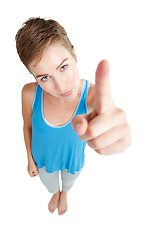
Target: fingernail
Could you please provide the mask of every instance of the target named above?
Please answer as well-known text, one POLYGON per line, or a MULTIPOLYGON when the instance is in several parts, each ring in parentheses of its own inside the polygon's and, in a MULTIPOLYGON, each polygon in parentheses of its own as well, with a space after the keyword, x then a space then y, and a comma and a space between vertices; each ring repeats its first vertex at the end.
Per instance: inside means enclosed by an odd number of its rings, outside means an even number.
POLYGON ((80 129, 82 124, 81 123, 77 123, 75 129, 77 131, 80 129))

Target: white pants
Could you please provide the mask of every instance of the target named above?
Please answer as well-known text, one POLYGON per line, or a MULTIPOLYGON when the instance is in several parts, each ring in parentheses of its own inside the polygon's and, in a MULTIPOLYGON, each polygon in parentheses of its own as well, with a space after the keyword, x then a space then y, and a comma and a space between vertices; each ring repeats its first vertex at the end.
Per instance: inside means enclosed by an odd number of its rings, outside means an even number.
POLYGON ((59 173, 61 176, 62 185, 62 189, 64 192, 68 192, 71 188, 73 186, 74 182, 78 177, 80 174, 82 170, 82 168, 80 171, 76 171, 75 174, 67 173, 67 170, 63 171, 59 171, 59 170, 55 172, 51 173, 47 173, 45 167, 39 169, 39 176, 42 182, 48 190, 48 191, 52 193, 56 193, 60 190, 59 173))

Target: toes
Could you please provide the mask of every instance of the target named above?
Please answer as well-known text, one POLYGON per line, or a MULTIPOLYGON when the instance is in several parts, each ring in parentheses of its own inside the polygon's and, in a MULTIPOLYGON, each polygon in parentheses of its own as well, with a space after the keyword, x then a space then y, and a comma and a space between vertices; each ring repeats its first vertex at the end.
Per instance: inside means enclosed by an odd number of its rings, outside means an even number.
POLYGON ((67 209, 63 210, 59 210, 58 214, 59 212, 59 215, 63 215, 67 210, 67 209))
POLYGON ((63 214, 66 213, 67 210, 66 209, 63 213, 63 214))
POLYGON ((48 208, 51 213, 54 213, 55 209, 53 209, 49 207, 50 208, 48 208))
POLYGON ((48 210, 52 213, 54 213, 56 209, 55 207, 48 205, 48 210))
POLYGON ((59 215, 62 215, 62 210, 59 210, 58 214, 59 212, 59 215))

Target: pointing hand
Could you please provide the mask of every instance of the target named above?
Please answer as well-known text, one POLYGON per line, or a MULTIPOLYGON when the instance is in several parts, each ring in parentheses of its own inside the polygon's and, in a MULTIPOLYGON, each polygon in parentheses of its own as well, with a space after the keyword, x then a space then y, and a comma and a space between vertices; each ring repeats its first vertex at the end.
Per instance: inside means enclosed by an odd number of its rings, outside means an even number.
POLYGON ((102 60, 98 65, 96 72, 94 90, 95 88, 95 100, 94 107, 93 111, 88 114, 84 114, 75 116, 72 121, 72 125, 74 129, 79 136, 81 140, 86 141, 88 145, 92 148, 98 153, 102 155, 108 155, 122 152, 131 144, 130 127, 127 122, 125 112, 114 105, 109 84, 109 64, 106 60, 102 60))

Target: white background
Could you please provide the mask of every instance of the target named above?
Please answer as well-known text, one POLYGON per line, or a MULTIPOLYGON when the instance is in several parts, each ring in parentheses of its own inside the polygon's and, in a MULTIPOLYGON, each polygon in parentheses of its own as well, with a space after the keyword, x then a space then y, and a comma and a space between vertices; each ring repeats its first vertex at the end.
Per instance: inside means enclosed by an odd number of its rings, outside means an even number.
POLYGON ((92 239, 125 240, 160 239, 160 155, 159 151, 160 143, 159 137, 160 133, 160 96, 159 92, 160 84, 160 12, 159 1, 137 0, 132 1, 120 0, 76 1, 72 0, 50 1, 31 0, 26 1, 10 0, 1 3, 0 28, 0 57, 1 61, 0 66, 1 70, 0 81, 0 126, 1 146, 0 199, 1 239, 79 239, 92 239), (74 44, 78 59, 78 65, 81 77, 94 83, 95 70, 99 61, 106 58, 110 63, 110 83, 115 104, 127 112, 128 121, 132 128, 131 132, 133 140, 132 146, 127 149, 124 153, 110 156, 100 156, 88 147, 86 149, 86 165, 81 175, 68 196, 68 210, 66 214, 58 217, 58 213, 50 214, 47 208, 48 202, 51 196, 43 186, 38 178, 30 178, 27 172, 27 159, 22 130, 23 125, 21 111, 21 90, 24 84, 34 80, 20 61, 16 52, 14 36, 24 21, 31 17, 37 16, 55 19, 67 30, 70 40, 74 44))

